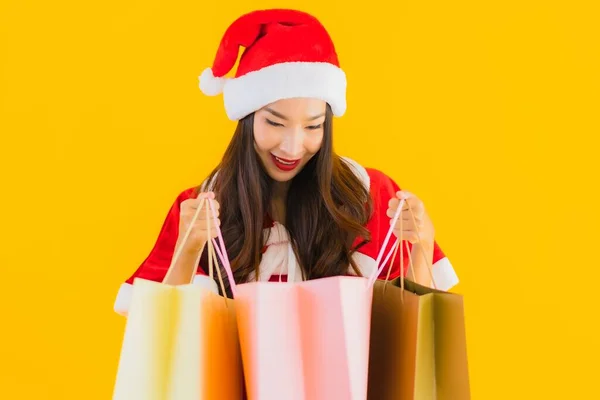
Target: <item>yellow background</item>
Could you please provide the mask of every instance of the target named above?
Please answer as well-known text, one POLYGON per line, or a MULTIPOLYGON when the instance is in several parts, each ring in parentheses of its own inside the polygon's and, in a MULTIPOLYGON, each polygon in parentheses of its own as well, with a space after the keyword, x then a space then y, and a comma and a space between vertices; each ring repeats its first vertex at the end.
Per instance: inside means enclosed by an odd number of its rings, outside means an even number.
MULTIPOLYGON (((589 1, 498 1, 360 2, 307 0, 302 7, 316 14, 330 30, 349 80, 347 115, 334 123, 337 152, 389 173, 405 188, 421 196, 434 220, 438 238, 462 280, 456 290, 465 295, 473 399, 591 398, 597 396, 598 310, 597 194, 600 72, 598 13, 589 1)), ((235 126, 225 117, 222 99, 202 96, 196 78, 212 62, 219 41, 229 22, 252 8, 300 6, 301 2, 261 1, 245 7, 242 2, 176 1, 44 1, 0 0, 0 153, 1 187, 0 308, 0 399, 108 399, 111 395, 125 320, 113 313, 113 302, 120 283, 129 276, 150 250, 169 206, 180 191, 199 182, 218 160, 235 126)))

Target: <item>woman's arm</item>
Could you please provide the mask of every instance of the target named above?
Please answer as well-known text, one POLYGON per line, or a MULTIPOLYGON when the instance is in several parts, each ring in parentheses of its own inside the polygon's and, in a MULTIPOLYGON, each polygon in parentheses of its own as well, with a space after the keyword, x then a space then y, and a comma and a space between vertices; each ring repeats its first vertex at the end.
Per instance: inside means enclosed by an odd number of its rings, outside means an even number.
MULTIPOLYGON (((182 285, 191 283, 195 274, 199 261, 199 252, 194 249, 190 249, 184 248, 170 272, 164 277, 163 283, 170 285, 182 285)), ((180 241, 179 238, 174 249, 180 248, 180 241)), ((206 243, 201 246, 203 250, 206 243)))

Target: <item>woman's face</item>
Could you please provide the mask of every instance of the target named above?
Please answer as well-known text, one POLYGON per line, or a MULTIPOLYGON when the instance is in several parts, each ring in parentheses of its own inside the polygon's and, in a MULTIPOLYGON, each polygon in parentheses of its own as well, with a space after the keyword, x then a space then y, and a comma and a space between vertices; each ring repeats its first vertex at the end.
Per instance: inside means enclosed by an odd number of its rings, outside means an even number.
POLYGON ((324 132, 324 125, 326 109, 326 102, 317 99, 303 98, 282 99, 256 111, 254 118, 254 137, 255 149, 265 169, 270 177, 276 181, 285 182, 294 178, 305 165, 321 148, 324 132))

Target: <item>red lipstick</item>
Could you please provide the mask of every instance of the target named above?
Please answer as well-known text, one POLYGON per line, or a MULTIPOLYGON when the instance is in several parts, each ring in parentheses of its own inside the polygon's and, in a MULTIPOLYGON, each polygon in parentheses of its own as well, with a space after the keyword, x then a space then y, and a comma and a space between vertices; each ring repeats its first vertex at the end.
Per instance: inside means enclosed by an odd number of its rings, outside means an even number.
POLYGON ((297 160, 290 160, 276 156, 272 154, 271 153, 271 157, 273 161, 273 162, 277 168, 285 172, 288 172, 293 170, 299 165, 300 161, 299 159, 297 160))

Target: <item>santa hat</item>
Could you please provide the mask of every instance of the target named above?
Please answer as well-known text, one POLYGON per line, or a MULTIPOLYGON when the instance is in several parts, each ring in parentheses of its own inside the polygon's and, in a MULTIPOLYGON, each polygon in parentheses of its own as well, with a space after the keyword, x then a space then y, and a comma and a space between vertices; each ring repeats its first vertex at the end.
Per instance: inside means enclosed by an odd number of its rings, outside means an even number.
POLYGON ((281 99, 302 97, 322 99, 331 106, 333 114, 337 116, 343 115, 346 109, 346 76, 340 66, 333 42, 325 29, 315 17, 300 11, 283 9, 255 10, 236 19, 226 31, 221 41, 212 68, 205 69, 199 78, 199 86, 204 94, 214 96, 223 93, 225 109, 230 120, 238 120, 271 103, 281 99), (232 70, 237 60, 240 46, 245 47, 234 77, 230 78, 224 76, 232 70))

